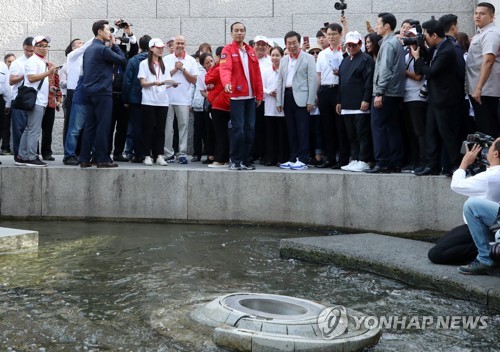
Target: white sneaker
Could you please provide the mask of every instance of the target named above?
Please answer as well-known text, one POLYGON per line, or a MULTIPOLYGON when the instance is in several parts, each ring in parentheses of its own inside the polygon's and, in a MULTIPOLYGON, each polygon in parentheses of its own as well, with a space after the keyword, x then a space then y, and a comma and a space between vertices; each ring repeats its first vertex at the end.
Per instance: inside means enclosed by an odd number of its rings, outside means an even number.
POLYGON ((144 164, 144 165, 148 166, 152 166, 153 164, 152 160, 150 156, 146 156, 143 162, 144 164))
POLYGON ((280 164, 279 167, 283 169, 290 169, 291 167, 294 163, 290 161, 288 161, 288 162, 280 164))
POLYGON ((159 155, 156 160, 156 164, 160 166, 166 166, 169 164, 163 159, 165 158, 161 155, 159 155))
POLYGON ((303 163, 298 160, 290 166, 290 169, 295 170, 307 170, 308 168, 307 164, 303 163))
POLYGON ((226 163, 214 162, 210 164, 208 164, 208 168, 227 168, 228 164, 226 163))
POLYGON ((358 161, 355 165, 351 167, 349 171, 358 172, 362 172, 366 170, 370 169, 370 168, 369 164, 363 161, 358 161))
POLYGON ((345 171, 352 171, 351 168, 359 162, 356 160, 351 160, 351 162, 347 165, 341 166, 341 169, 345 171))

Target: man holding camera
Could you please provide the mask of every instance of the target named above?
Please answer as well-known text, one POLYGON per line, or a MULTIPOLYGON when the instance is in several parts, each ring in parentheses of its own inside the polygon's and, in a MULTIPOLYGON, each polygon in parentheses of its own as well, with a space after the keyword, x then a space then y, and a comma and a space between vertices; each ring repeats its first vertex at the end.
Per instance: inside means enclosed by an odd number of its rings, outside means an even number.
POLYGON ((423 23, 424 35, 425 40, 433 52, 429 63, 425 62, 419 48, 410 47, 412 55, 415 59, 415 73, 424 74, 427 80, 428 92, 428 104, 425 135, 426 145, 425 155, 426 159, 426 166, 414 171, 415 175, 420 176, 435 174, 439 174, 441 157, 440 148, 441 143, 446 153, 452 170, 456 169, 459 163, 460 148, 459 137, 459 125, 454 121, 456 108, 463 102, 463 90, 458 78, 458 65, 454 47, 452 42, 446 38, 443 23, 433 19, 423 23))
POLYGON ((478 252, 477 256, 470 264, 458 267, 458 271, 463 274, 478 275, 486 274, 493 265, 493 261, 489 254, 489 241, 494 237, 489 228, 495 221, 499 215, 500 205, 500 138, 497 138, 488 149, 487 158, 490 167, 484 172, 479 173, 472 177, 466 178, 466 169, 475 162, 482 149, 480 145, 476 144, 470 149, 466 147, 467 151, 463 158, 459 168, 454 172, 451 184, 451 188, 454 192, 471 197, 464 204, 464 217, 478 252))

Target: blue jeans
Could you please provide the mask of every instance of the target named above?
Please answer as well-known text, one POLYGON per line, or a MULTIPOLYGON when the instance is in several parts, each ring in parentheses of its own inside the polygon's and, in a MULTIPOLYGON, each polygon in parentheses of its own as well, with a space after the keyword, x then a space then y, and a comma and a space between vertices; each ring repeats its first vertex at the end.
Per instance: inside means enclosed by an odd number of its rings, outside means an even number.
POLYGON ((12 131, 13 147, 13 151, 14 155, 19 155, 19 145, 22 135, 27 124, 27 112, 25 111, 13 108, 11 110, 11 121, 12 131))
POLYGON ((71 156, 75 157, 77 155, 75 153, 79 136, 84 126, 85 117, 87 108, 86 104, 81 104, 73 102, 71 109, 71 113, 69 121, 67 134, 65 139, 64 150, 64 160, 71 156))
POLYGON ((493 262, 489 255, 489 242, 493 236, 490 231, 489 228, 495 221, 499 213, 500 205, 495 202, 481 198, 469 198, 464 204, 463 211, 471 234, 478 251, 477 260, 483 264, 491 266, 493 262))
POLYGON ((253 144, 255 132, 255 119, 256 103, 254 98, 249 99, 239 100, 230 100, 230 114, 232 127, 230 135, 230 160, 234 163, 240 162, 244 163, 248 160, 253 144))

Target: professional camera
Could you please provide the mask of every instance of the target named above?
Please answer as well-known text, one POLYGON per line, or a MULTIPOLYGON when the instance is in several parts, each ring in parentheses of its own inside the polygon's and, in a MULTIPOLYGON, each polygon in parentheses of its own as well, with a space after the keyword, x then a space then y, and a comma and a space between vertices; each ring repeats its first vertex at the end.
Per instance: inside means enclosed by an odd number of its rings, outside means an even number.
MULTIPOLYGON (((426 51, 425 42, 422 29, 420 22, 415 20, 416 21, 411 21, 410 24, 416 31, 416 37, 403 37, 402 39, 405 46, 415 45, 421 49, 421 52, 426 51)), ((406 33, 401 33, 402 36, 406 33)))
POLYGON ((344 12, 347 8, 347 3, 346 5, 345 0, 340 0, 340 1, 335 3, 334 6, 335 9, 341 11, 341 16, 344 16, 344 12))
POLYGON ((462 143, 461 152, 464 155, 467 151, 466 146, 468 146, 470 151, 474 145, 477 144, 482 148, 478 155, 477 160, 478 163, 484 165, 489 166, 489 161, 488 163, 487 157, 489 149, 495 140, 494 138, 490 136, 480 132, 474 132, 476 133, 467 135, 467 139, 462 143))
POLYGON ((493 261, 497 263, 500 263, 500 217, 499 215, 494 223, 490 228, 490 231, 492 231, 494 235, 495 242, 490 242, 490 256, 493 261))
POLYGON ((427 82, 425 82, 421 88, 419 92, 419 97, 424 98, 424 99, 428 97, 428 89, 427 82))
POLYGON ((132 24, 127 22, 122 19, 119 19, 115 21, 115 25, 119 28, 122 29, 126 28, 130 26, 132 26, 132 24))

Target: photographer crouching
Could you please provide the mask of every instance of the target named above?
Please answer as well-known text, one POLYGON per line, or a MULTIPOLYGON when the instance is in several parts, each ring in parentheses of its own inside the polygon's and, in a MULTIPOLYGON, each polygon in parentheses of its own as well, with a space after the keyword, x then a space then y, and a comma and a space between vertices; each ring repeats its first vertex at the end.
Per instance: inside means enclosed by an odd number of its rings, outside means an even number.
POLYGON ((461 274, 480 275, 487 274, 494 264, 493 260, 490 256, 490 247, 489 243, 494 237, 490 227, 496 222, 500 209, 500 138, 497 138, 488 149, 486 156, 489 166, 486 170, 466 179, 466 170, 477 161, 483 147, 476 143, 470 148, 466 144, 466 152, 457 170, 453 173, 451 187, 454 192, 471 197, 464 203, 463 214, 467 225, 455 228, 438 241, 436 245, 429 251, 428 256, 431 261, 438 264, 454 264, 468 260, 473 260, 469 264, 460 266, 458 270, 461 274), (471 254, 475 254, 474 250, 478 250, 474 259, 471 254), (472 244, 476 247, 471 248, 472 244))

